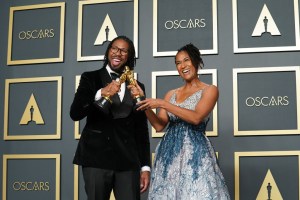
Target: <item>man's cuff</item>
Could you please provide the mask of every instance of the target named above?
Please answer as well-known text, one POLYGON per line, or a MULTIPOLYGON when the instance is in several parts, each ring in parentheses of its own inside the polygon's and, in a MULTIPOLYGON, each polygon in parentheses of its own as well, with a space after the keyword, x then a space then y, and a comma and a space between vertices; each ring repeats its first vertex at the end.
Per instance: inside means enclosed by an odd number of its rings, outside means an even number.
POLYGON ((148 166, 144 166, 141 168, 141 172, 147 171, 151 172, 151 168, 148 166))
POLYGON ((96 94, 95 97, 95 101, 98 101, 101 97, 101 89, 99 89, 96 94))

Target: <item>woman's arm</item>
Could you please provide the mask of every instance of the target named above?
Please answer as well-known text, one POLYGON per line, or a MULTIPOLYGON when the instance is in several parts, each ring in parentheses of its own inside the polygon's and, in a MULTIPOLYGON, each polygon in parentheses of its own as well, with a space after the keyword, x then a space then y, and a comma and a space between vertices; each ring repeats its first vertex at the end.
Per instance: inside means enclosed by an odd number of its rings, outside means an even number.
MULTIPOLYGON (((213 109, 215 105, 218 98, 219 93, 217 87, 213 85, 211 85, 204 89, 200 100, 196 106, 195 110, 191 110, 183 108, 180 107, 172 104, 165 100, 153 99, 147 99, 141 102, 140 108, 138 109, 148 109, 161 108, 162 113, 158 113, 158 114, 157 118, 160 119, 155 121, 154 113, 150 115, 149 111, 146 111, 153 121, 156 127, 159 127, 164 125, 166 113, 169 112, 173 113, 175 115, 185 121, 192 124, 196 125, 203 121, 213 109)), ((151 124, 152 124, 150 120, 149 120, 151 124)), ((169 95, 171 94, 166 94, 169 95)), ((155 127, 154 128, 157 130, 155 127)))
POLYGON ((147 99, 139 103, 141 107, 138 108, 138 110, 145 110, 146 115, 149 121, 155 130, 158 132, 162 131, 167 125, 169 121, 169 118, 167 112, 163 107, 162 109, 162 105, 168 103, 172 94, 175 91, 169 91, 165 96, 165 98, 163 99, 147 99), (146 102, 150 102, 151 100, 152 104, 152 108, 151 106, 144 106, 146 102), (157 114, 156 115, 152 109, 157 109, 155 108, 160 108, 160 109, 157 114))
MULTIPOLYGON (((136 109, 145 111, 145 113, 149 121, 155 130, 159 132, 163 130, 167 125, 169 121, 169 118, 165 109, 162 108, 161 105, 170 100, 171 94, 175 91, 170 91, 165 95, 164 99, 151 99, 147 98, 147 99, 137 103, 140 106, 136 109), (152 101, 152 108, 144 104, 148 102, 150 102, 148 101, 152 101), (161 108, 157 113, 159 114, 153 113, 155 112, 151 109, 155 109, 157 108, 161 108)), ((131 91, 131 95, 134 97, 138 95, 143 96, 144 96, 144 92, 137 82, 135 83, 137 84, 127 86, 130 91, 131 91)))

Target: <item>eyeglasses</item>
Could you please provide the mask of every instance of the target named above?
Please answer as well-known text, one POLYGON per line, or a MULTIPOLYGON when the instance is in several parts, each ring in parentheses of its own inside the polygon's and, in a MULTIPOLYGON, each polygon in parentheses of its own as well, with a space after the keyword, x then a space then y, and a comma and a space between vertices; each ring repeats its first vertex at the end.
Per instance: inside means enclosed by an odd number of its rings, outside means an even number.
POLYGON ((110 50, 111 50, 111 52, 116 54, 116 52, 117 54, 119 50, 120 52, 120 54, 123 55, 127 55, 128 54, 128 50, 119 48, 115 46, 112 46, 110 50))

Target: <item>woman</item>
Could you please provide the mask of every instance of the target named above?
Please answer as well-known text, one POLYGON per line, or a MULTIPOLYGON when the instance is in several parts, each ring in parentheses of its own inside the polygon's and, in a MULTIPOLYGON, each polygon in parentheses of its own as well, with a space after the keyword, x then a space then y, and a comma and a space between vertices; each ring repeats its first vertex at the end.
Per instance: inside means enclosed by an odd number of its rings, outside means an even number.
MULTIPOLYGON (((186 83, 179 88, 167 92, 164 99, 147 99, 140 102, 138 110, 145 110, 148 119, 153 127, 158 131, 162 131, 168 125, 164 136, 156 148, 155 157, 148 199, 151 200, 228 200, 230 198, 226 184, 217 162, 214 150, 209 140, 205 135, 205 131, 209 116, 215 105, 218 98, 218 88, 213 85, 209 85, 199 80, 197 73, 199 67, 203 66, 203 62, 198 48, 189 43, 177 51, 175 62, 179 74, 186 83), (150 109, 160 108, 157 115, 150 109)), ((142 89, 138 88, 139 95, 143 95, 142 89)), ((134 88, 131 93, 137 92, 134 88)))

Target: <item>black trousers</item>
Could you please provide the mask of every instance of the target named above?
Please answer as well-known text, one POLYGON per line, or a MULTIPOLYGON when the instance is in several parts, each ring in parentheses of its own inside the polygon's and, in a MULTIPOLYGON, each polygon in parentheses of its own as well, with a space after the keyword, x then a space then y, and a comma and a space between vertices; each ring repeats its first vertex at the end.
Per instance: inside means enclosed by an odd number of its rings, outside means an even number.
POLYGON ((140 200, 140 171, 118 171, 96 168, 86 167, 82 167, 84 181, 85 183, 85 190, 89 200, 109 200, 112 189, 113 190, 116 200, 140 200))

